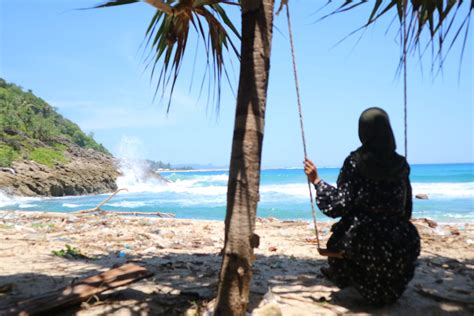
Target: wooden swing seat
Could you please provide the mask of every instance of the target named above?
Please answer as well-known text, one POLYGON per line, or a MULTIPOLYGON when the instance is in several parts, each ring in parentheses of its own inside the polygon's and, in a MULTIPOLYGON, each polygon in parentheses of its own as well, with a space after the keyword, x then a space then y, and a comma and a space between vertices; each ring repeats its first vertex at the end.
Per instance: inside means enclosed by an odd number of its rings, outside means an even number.
POLYGON ((325 256, 331 258, 343 259, 344 258, 343 254, 345 254, 341 251, 337 252, 338 251, 331 251, 325 248, 318 248, 318 252, 321 256, 325 256))

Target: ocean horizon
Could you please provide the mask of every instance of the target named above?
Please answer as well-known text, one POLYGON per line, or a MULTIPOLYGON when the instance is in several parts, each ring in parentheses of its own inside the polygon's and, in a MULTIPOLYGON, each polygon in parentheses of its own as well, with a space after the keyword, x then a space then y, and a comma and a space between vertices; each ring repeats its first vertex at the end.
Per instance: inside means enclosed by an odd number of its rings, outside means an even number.
MULTIPOLYGON (((170 183, 162 183, 156 180, 142 181, 142 170, 135 166, 129 166, 117 180, 118 188, 127 188, 129 192, 121 192, 110 201, 103 206, 104 210, 139 212, 157 212, 174 213, 177 218, 215 220, 223 220, 225 216, 226 198, 228 175, 228 169, 172 171, 159 172, 170 183)), ((410 178, 412 183, 414 203, 413 217, 417 218, 426 217, 442 223, 474 223, 474 163, 451 163, 449 164, 412 164, 410 178), (428 194, 429 200, 415 199, 415 194, 428 194)), ((261 197, 257 212, 257 217, 272 217, 288 220, 311 220, 311 210, 306 178, 301 167, 262 169, 260 191, 261 197)), ((69 212, 93 208, 105 198, 107 194, 49 198, 11 197, 0 191, 0 210, 44 211, 57 212, 69 212)), ((322 167, 319 169, 321 178, 330 183, 335 185, 340 167, 322 167)), ((334 220, 317 211, 318 221, 330 221, 334 220)))

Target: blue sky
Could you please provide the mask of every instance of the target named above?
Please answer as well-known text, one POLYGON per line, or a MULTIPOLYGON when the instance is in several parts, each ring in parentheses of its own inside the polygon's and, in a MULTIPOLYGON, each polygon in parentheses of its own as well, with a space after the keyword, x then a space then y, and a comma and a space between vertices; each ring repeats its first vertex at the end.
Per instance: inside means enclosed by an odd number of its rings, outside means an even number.
MULTIPOLYGON (((189 51, 174 96, 171 112, 166 115, 166 102, 152 102, 154 87, 149 80, 149 72, 145 72, 140 48, 146 28, 154 12, 153 8, 143 3, 119 8, 79 11, 72 9, 91 6, 101 1, 19 0, 0 0, 0 76, 33 91, 58 109, 63 115, 79 124, 85 131, 94 133, 97 140, 116 154, 130 141, 138 145, 140 156, 175 163, 229 165, 235 98, 225 82, 219 114, 204 96, 197 102, 199 88, 189 90, 196 40, 190 40, 189 51)), ((395 26, 386 32, 391 19, 387 18, 368 29, 360 41, 355 36, 334 47, 339 40, 364 22, 369 13, 367 8, 313 23, 322 13, 313 14, 318 8, 313 1, 292 0, 292 11, 309 155, 320 166, 336 166, 341 164, 348 153, 358 147, 357 122, 362 110, 370 106, 381 106, 389 112, 398 142, 399 151, 403 152, 403 110, 402 81, 396 74, 399 52, 395 26)), ((422 66, 417 57, 410 57, 409 65, 409 162, 416 163, 474 162, 473 61, 472 39, 465 49, 461 75, 458 81, 460 45, 455 46, 445 64, 443 74, 435 77, 430 72, 430 53, 426 55, 422 66)), ((267 109, 263 157, 263 167, 299 166, 303 160, 285 16, 275 17, 275 26, 267 109)), ((231 9, 230 13, 236 24, 240 26, 238 9, 231 9)), ((197 65, 194 85, 199 86, 200 69, 197 65)), ((235 79, 238 75, 238 66, 234 59, 235 79)))

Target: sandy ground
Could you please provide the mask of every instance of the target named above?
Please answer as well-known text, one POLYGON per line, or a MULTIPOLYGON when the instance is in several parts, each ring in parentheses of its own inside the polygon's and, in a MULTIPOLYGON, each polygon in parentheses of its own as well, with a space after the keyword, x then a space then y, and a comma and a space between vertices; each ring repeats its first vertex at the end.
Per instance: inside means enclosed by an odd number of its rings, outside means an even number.
MULTIPOLYGON (((126 262, 135 262, 154 272, 154 276, 127 286, 106 292, 78 306, 59 311, 58 315, 196 315, 213 306, 221 260, 219 253, 223 245, 223 222, 135 217, 112 215, 81 215, 52 213, 1 211, 0 216, 0 284, 0 297, 0 315, 6 314, 5 309, 24 299, 70 284, 76 280, 89 276, 126 262), (55 256, 51 251, 64 249, 66 244, 75 247, 92 259, 74 259, 55 256)), ((366 308, 357 292, 351 288, 340 290, 322 276, 320 269, 327 261, 316 252, 312 227, 305 221, 283 221, 270 218, 258 219, 256 232, 262 239, 256 254, 249 312, 258 315, 299 315, 373 314, 400 315, 474 315, 474 224, 452 225, 439 225, 423 219, 414 221, 422 237, 422 251, 415 277, 401 299, 394 305, 380 309, 366 308)), ((323 222, 320 226, 323 242, 329 237, 330 224, 323 222)))

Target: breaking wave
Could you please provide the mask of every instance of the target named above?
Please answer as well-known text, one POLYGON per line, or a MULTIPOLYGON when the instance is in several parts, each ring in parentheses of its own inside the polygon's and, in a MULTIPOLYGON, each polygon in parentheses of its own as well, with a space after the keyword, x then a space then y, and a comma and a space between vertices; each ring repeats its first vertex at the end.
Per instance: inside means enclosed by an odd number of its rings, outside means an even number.
MULTIPOLYGON (((121 169, 122 175, 117 179, 118 188, 127 188, 129 192, 121 192, 105 205, 103 209, 114 210, 131 210, 143 212, 161 211, 175 213, 177 217, 188 218, 222 219, 225 214, 228 174, 226 170, 175 172, 163 172, 161 176, 149 174, 139 160, 134 159, 133 157, 122 160, 121 169)), ((463 182, 465 177, 461 179, 454 174, 448 177, 435 175, 446 173, 442 166, 433 171, 430 182, 424 182, 416 172, 412 184, 414 194, 428 194, 429 200, 414 200, 414 215, 418 217, 429 217, 444 221, 474 221, 474 182, 463 182)), ((279 218, 310 218, 308 186, 304 175, 300 169, 269 169, 262 171, 260 189, 259 216, 271 216, 279 218)), ((107 195, 95 195, 61 198, 34 198, 12 197, 0 191, 0 209, 38 210, 71 212, 80 208, 86 209, 98 205, 107 195)), ((338 173, 338 169, 321 169, 322 177, 334 186, 338 173)))

